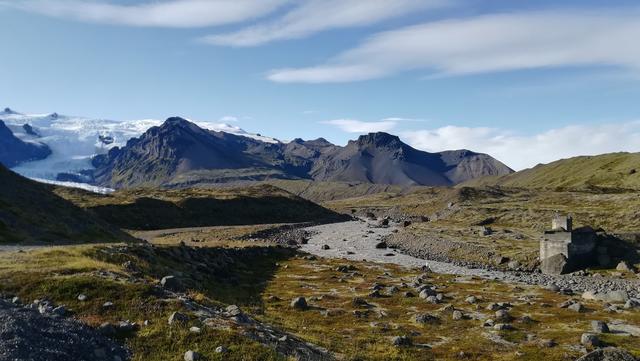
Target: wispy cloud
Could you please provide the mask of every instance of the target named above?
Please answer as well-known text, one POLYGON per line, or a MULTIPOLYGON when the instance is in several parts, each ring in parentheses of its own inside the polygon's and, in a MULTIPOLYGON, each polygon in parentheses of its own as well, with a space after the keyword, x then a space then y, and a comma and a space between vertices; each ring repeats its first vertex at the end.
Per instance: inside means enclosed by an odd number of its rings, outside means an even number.
POLYGON ((10 1, 0 1, 0 6, 8 6, 31 12, 53 17, 64 18, 88 22, 147 27, 170 27, 183 28, 213 26, 235 23, 257 18, 270 13, 291 0, 175 0, 153 1, 148 0, 134 4, 117 4, 107 1, 55 0, 12 0, 10 1))
POLYGON ((640 68, 640 47, 635 45, 640 35, 640 8, 631 8, 597 12, 573 11, 538 12, 499 14, 421 24, 376 34, 357 47, 343 53, 323 64, 309 67, 272 70, 267 77, 274 82, 295 83, 322 83, 359 81, 384 77, 406 71, 423 70, 434 76, 471 74, 539 68, 574 66, 614 66, 637 72, 640 68))
POLYGON ((428 151, 441 151, 447 149, 468 149, 489 154, 495 157, 516 170, 532 167, 539 163, 548 163, 559 159, 582 155, 592 155, 623 151, 635 152, 640 151, 640 120, 622 123, 612 123, 596 125, 574 125, 548 130, 537 134, 527 135, 522 135, 509 130, 483 127, 470 127, 448 126, 430 130, 407 131, 399 133, 403 139, 416 148, 428 151))
POLYGON ((262 23, 239 30, 235 32, 211 35, 202 38, 203 41, 211 44, 241 47, 255 46, 279 40, 301 38, 326 30, 368 25, 421 10, 446 6, 451 4, 454 0, 307 0, 299 1, 300 5, 294 8, 283 16, 273 21, 262 23))
POLYGON ((230 122, 236 122, 239 120, 238 117, 229 115, 227 115, 220 118, 219 121, 227 123, 230 122))
POLYGON ((386 120, 380 121, 368 122, 351 119, 337 119, 333 120, 323 121, 320 123, 332 125, 337 127, 343 131, 351 133, 356 133, 385 132, 389 131, 396 127, 397 121, 386 120))

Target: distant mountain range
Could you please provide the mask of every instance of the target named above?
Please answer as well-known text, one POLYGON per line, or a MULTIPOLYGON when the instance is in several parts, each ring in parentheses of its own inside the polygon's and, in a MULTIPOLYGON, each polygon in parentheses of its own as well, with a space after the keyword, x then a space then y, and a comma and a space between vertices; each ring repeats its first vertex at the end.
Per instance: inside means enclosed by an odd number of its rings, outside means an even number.
POLYGON ((510 168, 486 154, 480 154, 465 150, 430 153, 417 150, 400 141, 398 137, 385 133, 372 133, 362 136, 343 147, 332 144, 322 138, 310 141, 296 139, 289 143, 271 143, 247 137, 204 129, 182 118, 170 118, 161 126, 151 128, 140 137, 129 140, 125 146, 113 148, 106 154, 93 158, 95 183, 115 188, 147 185, 182 186, 203 183, 274 179, 310 179, 322 181, 339 181, 405 185, 420 185, 449 186, 478 177, 490 175, 505 175, 513 172, 510 168))
POLYGON ((334 145, 322 138, 308 141, 297 139, 287 143, 268 137, 251 133, 230 125, 206 122, 194 122, 178 117, 170 118, 164 122, 148 120, 118 122, 106 120, 64 116, 56 113, 33 115, 25 115, 6 108, 0 115, 8 126, 0 125, 4 148, 0 145, 2 163, 31 178, 82 183, 117 188, 148 185, 153 186, 182 187, 196 184, 283 179, 301 179, 321 181, 356 182, 377 184, 447 186, 488 175, 504 175, 512 173, 511 169, 488 155, 464 150, 430 153, 417 150, 400 141, 398 137, 385 133, 371 133, 349 142, 345 147, 334 145))

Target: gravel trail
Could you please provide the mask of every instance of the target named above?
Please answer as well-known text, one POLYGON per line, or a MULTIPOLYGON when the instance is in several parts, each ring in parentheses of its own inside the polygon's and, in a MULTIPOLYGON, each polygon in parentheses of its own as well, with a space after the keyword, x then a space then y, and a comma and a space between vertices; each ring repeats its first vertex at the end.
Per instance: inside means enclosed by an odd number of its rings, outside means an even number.
POLYGON ((640 297, 640 280, 625 280, 609 278, 597 278, 585 276, 567 275, 554 276, 537 273, 514 272, 463 267, 444 262, 430 261, 404 254, 397 250, 387 249, 377 249, 376 244, 392 233, 394 227, 383 228, 375 227, 374 223, 366 221, 348 221, 305 228, 311 235, 307 244, 301 246, 301 250, 321 257, 342 258, 359 261, 364 260, 382 263, 390 263, 408 267, 421 267, 427 264, 431 270, 437 273, 465 276, 472 276, 512 283, 546 286, 554 284, 563 289, 569 289, 579 293, 589 290, 600 292, 619 291, 626 291, 632 297, 640 297), (323 249, 326 244, 330 249, 323 249))

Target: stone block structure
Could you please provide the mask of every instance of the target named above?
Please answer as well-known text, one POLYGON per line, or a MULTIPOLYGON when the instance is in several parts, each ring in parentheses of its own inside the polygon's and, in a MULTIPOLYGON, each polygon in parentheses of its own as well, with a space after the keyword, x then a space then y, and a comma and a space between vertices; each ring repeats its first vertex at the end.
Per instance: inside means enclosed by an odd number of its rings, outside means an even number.
POLYGON ((598 239, 597 233, 589 226, 573 229, 573 218, 569 215, 563 216, 556 214, 552 220, 552 228, 544 233, 544 237, 540 244, 540 254, 541 268, 544 273, 555 274, 567 273, 582 267, 592 264, 595 256, 598 239))

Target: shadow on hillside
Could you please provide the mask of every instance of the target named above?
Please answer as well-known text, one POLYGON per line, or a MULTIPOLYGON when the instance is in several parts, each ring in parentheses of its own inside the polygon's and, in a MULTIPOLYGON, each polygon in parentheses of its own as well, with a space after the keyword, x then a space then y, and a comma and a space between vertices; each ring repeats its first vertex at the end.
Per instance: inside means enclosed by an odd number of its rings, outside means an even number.
POLYGON ((125 229, 138 230, 148 230, 191 227, 265 224, 282 223, 317 222, 321 223, 344 220, 346 216, 339 214, 307 200, 277 196, 266 197, 239 197, 228 199, 202 198, 188 198, 176 203, 168 201, 145 197, 136 199, 135 203, 96 206, 89 209, 100 217, 110 223, 125 229))
POLYGON ((211 248, 201 247, 190 247, 182 245, 167 246, 132 245, 128 247, 113 247, 100 249, 93 253, 92 257, 109 263, 120 264, 128 263, 134 271, 159 280, 166 276, 174 276, 179 279, 185 291, 191 290, 202 293, 214 300, 227 304, 235 304, 241 306, 260 306, 262 302, 262 295, 268 283, 274 276, 278 268, 278 263, 295 256, 296 250, 284 247, 211 248))

